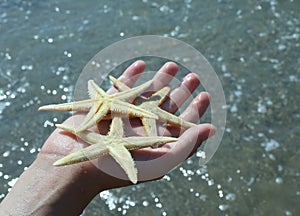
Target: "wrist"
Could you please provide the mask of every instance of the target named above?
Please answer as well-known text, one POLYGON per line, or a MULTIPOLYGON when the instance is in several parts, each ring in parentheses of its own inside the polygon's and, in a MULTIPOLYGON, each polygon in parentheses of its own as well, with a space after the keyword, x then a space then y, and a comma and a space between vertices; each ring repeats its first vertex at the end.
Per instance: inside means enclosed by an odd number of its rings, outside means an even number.
POLYGON ((0 212, 4 215, 79 215, 86 206, 93 198, 97 194, 102 190, 100 183, 96 184, 93 174, 86 170, 86 163, 82 163, 74 166, 59 167, 55 167, 51 164, 56 160, 57 156, 40 153, 37 158, 33 163, 20 177, 10 192, 0 205, 0 212))

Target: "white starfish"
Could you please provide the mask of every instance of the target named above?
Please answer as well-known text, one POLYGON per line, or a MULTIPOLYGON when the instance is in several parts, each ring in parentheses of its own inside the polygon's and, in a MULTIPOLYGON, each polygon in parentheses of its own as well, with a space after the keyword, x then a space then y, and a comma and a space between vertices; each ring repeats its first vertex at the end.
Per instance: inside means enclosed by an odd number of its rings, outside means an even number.
POLYGON ((81 139, 91 145, 79 151, 70 154, 54 163, 55 166, 59 166, 77 163, 88 160, 94 159, 106 154, 110 154, 119 164, 125 172, 132 183, 137 184, 137 170, 133 159, 129 151, 130 150, 140 149, 142 148, 160 145, 171 142, 174 142, 178 140, 177 138, 160 136, 144 137, 138 136, 124 137, 123 123, 121 117, 114 117, 112 121, 108 135, 102 135, 90 131, 76 132, 74 128, 70 126, 59 124, 55 125, 59 128, 63 129, 72 133, 76 135, 81 139))
POLYGON ((113 94, 109 95, 103 90, 91 79, 88 83, 88 92, 91 99, 80 101, 61 104, 53 105, 48 105, 40 107, 39 110, 65 111, 88 111, 88 113, 81 125, 75 131, 81 131, 85 130, 89 128, 103 119, 109 112, 128 115, 140 117, 157 118, 155 114, 127 102, 125 101, 131 101, 139 95, 146 89, 151 85, 152 81, 149 81, 141 85, 131 89, 113 94))

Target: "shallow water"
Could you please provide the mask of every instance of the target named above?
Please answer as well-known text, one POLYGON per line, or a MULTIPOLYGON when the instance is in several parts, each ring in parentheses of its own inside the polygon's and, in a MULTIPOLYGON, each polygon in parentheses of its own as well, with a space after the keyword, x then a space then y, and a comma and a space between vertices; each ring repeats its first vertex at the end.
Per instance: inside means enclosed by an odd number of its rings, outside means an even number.
POLYGON ((124 3, 120 1, 107 2, 95 1, 74 2, 69 0, 47 2, 41 1, 15 1, 0 1, 0 152, 0 198, 2 199, 18 177, 33 161, 45 139, 54 130, 54 123, 63 121, 69 114, 45 112, 38 113, 37 109, 41 104, 56 103, 70 100, 77 78, 88 60, 105 47, 119 40, 138 35, 151 34, 169 36, 179 39, 197 48, 209 60, 222 82, 227 102, 227 119, 226 130, 221 144, 213 159, 204 168, 198 165, 199 157, 194 156, 160 181, 115 190, 105 191, 95 198, 85 211, 83 215, 139 215, 143 213, 150 215, 247 215, 297 215, 300 211, 300 125, 299 101, 300 93, 299 85, 300 65, 300 1, 241 1, 235 0, 229 1, 193 1, 189 0, 164 2, 143 0, 124 3))

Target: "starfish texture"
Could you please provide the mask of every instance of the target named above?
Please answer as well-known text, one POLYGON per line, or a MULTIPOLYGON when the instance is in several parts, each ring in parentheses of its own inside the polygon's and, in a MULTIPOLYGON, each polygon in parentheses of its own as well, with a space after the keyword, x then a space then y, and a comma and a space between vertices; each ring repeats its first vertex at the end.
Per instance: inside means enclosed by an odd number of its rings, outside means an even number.
POLYGON ((89 95, 91 99, 80 101, 61 104, 53 105, 48 105, 40 107, 39 110, 65 111, 88 111, 86 117, 82 123, 75 131, 83 131, 91 127, 100 121, 110 112, 129 115, 132 116, 142 117, 145 116, 149 118, 157 118, 156 115, 146 110, 125 101, 130 101, 135 98, 151 85, 152 81, 149 81, 141 85, 131 89, 113 94, 109 95, 103 90, 91 79, 88 83, 88 89, 89 95))
MULTIPOLYGON (((170 90, 170 88, 169 87, 165 87, 155 93, 149 98, 143 98, 141 97, 137 98, 136 103, 137 106, 148 111, 149 111, 158 116, 158 118, 160 121, 169 123, 174 125, 183 127, 184 128, 188 128, 196 125, 192 123, 184 120, 164 110, 159 107, 166 98, 170 90)), ((156 119, 150 118, 146 116, 141 117, 143 125, 147 134, 152 136, 157 135, 156 123, 156 119)), ((117 88, 121 91, 128 91, 130 88, 126 85, 110 75, 110 79, 117 88)))
POLYGON ((173 142, 177 141, 179 139, 172 137, 157 136, 147 137, 136 136, 128 137, 124 137, 123 123, 121 117, 113 117, 110 129, 108 135, 101 135, 97 133, 89 131, 76 132, 74 128, 70 126, 59 124, 56 125, 57 127, 65 130, 77 135, 81 139, 87 143, 91 144, 91 145, 79 151, 70 154, 54 163, 55 166, 59 166, 71 164, 93 159, 97 158, 102 155, 109 154, 113 157, 116 161, 120 165, 127 175, 130 181, 135 184, 137 183, 137 171, 135 167, 134 161, 129 151, 130 150, 140 149, 147 147, 158 146, 166 143, 173 142))

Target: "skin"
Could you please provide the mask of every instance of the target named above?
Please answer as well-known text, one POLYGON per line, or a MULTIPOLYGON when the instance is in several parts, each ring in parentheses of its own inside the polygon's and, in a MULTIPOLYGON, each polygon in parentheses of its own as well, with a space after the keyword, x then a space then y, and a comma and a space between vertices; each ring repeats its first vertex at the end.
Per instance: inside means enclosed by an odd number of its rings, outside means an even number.
MULTIPOLYGON (((128 186, 132 184, 128 179, 127 181, 125 174, 111 175, 114 173, 122 173, 121 169, 115 161, 109 156, 105 156, 95 160, 62 167, 54 167, 52 164, 58 159, 87 145, 87 144, 77 141, 76 137, 71 134, 56 128, 53 133, 48 137, 36 159, 28 169, 22 174, 17 182, 5 198, 0 205, 0 215, 79 215, 94 197, 99 193, 104 190, 128 186), (109 170, 109 175, 105 170, 109 170)), ((176 128, 164 128, 162 124, 158 126, 159 135, 179 136, 179 141, 175 143, 169 143, 159 148, 147 148, 131 152, 136 163, 138 171, 138 178, 140 182, 152 181, 161 178, 171 170, 186 159, 194 154, 203 141, 207 139, 215 133, 215 127, 210 124, 199 124, 185 131, 180 131, 176 128)), ((190 73, 182 80, 181 84, 170 93, 170 98, 163 103, 161 107, 169 112, 174 113, 187 99, 191 92, 195 90, 200 83, 199 77, 194 73, 190 73)), ((204 113, 209 105, 209 94, 206 92, 202 92, 193 99, 193 100, 181 115, 183 119, 195 123, 204 113)), ((155 74, 152 90, 157 90, 167 85, 178 70, 178 66, 174 63, 168 62, 155 74)), ((125 72, 118 78, 127 85, 132 87, 147 65, 142 61, 137 61, 127 68, 125 72)), ((138 119, 134 119, 129 121, 125 121, 124 129, 131 128, 124 132, 127 134, 144 134, 143 129, 138 119)), ((74 125, 78 125, 84 119, 84 114, 75 114, 63 123, 74 125)), ((99 131, 103 133, 108 131, 109 121, 102 121, 98 126, 99 131)), ((113 88, 107 92, 111 93, 117 90, 113 88)), ((97 130, 96 127, 91 130, 97 130)))

